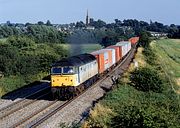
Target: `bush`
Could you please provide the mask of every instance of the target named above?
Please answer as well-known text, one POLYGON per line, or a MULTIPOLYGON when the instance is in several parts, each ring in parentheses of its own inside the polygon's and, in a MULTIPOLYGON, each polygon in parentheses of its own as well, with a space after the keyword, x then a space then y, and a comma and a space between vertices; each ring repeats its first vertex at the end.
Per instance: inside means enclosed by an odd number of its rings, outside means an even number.
POLYGON ((106 125, 109 125, 111 121, 110 116, 113 116, 114 114, 111 109, 105 107, 100 104, 97 104, 94 109, 95 110, 91 110, 89 114, 90 115, 89 120, 84 123, 83 126, 83 127, 87 127, 87 125, 90 127, 94 128, 94 127, 98 128, 99 126, 99 128, 104 127, 106 127, 106 125))
POLYGON ((170 111, 162 106, 160 106, 160 107, 150 103, 149 104, 145 103, 147 104, 142 104, 142 106, 136 104, 134 105, 124 106, 120 108, 122 109, 117 110, 117 114, 116 116, 112 118, 112 123, 110 127, 119 128, 119 127, 130 128, 134 127, 139 128, 139 127, 144 128, 157 128, 164 127, 162 128, 175 127, 179 127, 178 114, 176 115, 174 112, 170 111))
POLYGON ((14 47, 19 49, 20 50, 26 50, 35 48, 36 45, 34 41, 31 39, 27 37, 23 36, 12 36, 7 39, 7 43, 13 46, 14 47))
POLYGON ((128 128, 129 126, 129 128, 134 127, 142 127, 143 125, 143 117, 141 112, 140 111, 137 107, 138 106, 124 106, 124 108, 119 111, 116 116, 112 119, 112 122, 111 127, 117 128, 122 127, 128 128))
POLYGON ((146 31, 141 31, 140 34, 140 40, 139 41, 141 46, 145 48, 149 47, 150 41, 151 43, 150 37, 150 33, 146 31))
POLYGON ((18 50, 15 48, 11 46, 6 44, 2 44, 1 46, 0 44, 0 71, 5 75, 12 75, 16 73, 16 69, 14 65, 16 64, 19 57, 18 50))
POLYGON ((131 74, 130 79, 132 87, 133 86, 137 89, 141 91, 143 91, 147 92, 151 91, 159 93, 163 91, 163 81, 161 77, 155 69, 149 67, 145 67, 143 68, 135 69, 131 74))
POLYGON ((145 49, 144 49, 143 53, 145 56, 146 62, 149 64, 154 66, 158 64, 156 62, 157 60, 156 59, 157 57, 155 53, 154 53, 150 47, 145 49))

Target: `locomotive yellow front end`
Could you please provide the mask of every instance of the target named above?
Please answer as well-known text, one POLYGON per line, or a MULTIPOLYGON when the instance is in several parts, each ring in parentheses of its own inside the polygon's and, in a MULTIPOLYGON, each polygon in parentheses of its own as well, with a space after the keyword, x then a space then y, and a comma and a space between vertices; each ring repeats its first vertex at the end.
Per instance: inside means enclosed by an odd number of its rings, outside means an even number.
POLYGON ((78 84, 78 76, 75 71, 75 68, 73 67, 52 67, 51 72, 51 86, 54 87, 58 87, 73 86, 77 86, 78 84))

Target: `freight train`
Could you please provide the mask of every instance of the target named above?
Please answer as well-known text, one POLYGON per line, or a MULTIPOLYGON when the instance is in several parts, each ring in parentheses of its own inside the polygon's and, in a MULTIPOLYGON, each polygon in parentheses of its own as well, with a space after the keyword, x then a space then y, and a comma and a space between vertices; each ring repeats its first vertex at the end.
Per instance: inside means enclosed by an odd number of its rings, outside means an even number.
POLYGON ((97 81, 97 79, 98 79, 106 73, 113 69, 115 66, 119 64, 128 53, 135 44, 139 41, 139 37, 133 37, 126 41, 122 41, 115 44, 117 45, 112 45, 100 50, 92 52, 93 53, 87 54, 87 53, 74 56, 67 58, 65 58, 52 64, 51 69, 51 89, 52 93, 55 98, 66 99, 72 98, 77 95, 97 81))

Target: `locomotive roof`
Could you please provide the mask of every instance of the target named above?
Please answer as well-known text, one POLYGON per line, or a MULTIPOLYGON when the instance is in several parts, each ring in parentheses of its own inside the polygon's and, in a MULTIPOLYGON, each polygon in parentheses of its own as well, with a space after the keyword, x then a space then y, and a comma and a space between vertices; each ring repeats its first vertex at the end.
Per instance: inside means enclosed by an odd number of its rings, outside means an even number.
POLYGON ((90 54, 84 53, 86 54, 82 54, 74 56, 67 58, 61 59, 61 60, 56 62, 53 64, 51 65, 54 66, 80 66, 86 64, 95 60, 96 60, 95 56, 94 56, 90 54))

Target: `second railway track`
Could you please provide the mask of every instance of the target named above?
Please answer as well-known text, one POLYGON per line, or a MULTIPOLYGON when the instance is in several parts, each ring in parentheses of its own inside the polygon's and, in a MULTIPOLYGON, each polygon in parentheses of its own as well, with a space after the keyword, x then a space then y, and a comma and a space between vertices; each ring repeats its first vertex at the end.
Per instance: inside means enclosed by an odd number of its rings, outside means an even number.
MULTIPOLYGON (((100 83, 109 77, 113 74, 118 75, 119 73, 116 74, 116 70, 122 66, 126 61, 127 60, 131 58, 131 59, 133 58, 129 56, 134 56, 135 50, 135 48, 133 48, 130 52, 118 66, 117 66, 111 71, 99 80, 92 86, 84 91, 84 92, 73 99, 70 99, 72 100, 61 102, 63 101, 49 101, 49 102, 45 104, 40 107, 39 105, 37 109, 38 110, 33 110, 35 111, 30 114, 26 114, 28 115, 24 117, 19 120, 18 120, 13 123, 8 125, 8 127, 19 127, 17 126, 24 127, 36 127, 38 126, 46 120, 48 119, 55 114, 60 110, 65 107, 69 104, 75 100, 90 89, 96 87, 94 86, 100 83)), ((127 67, 123 67, 121 68, 125 68, 127 67)), ((2 117, 4 116, 0 116, 0 118, 2 117)))
MULTIPOLYGON (((44 114, 38 117, 33 121, 26 125, 26 127, 30 127, 33 128, 38 126, 46 120, 55 114, 62 109, 75 100, 87 91, 89 90, 87 88, 85 91, 76 97, 70 100, 63 103, 57 105, 50 110, 45 112, 44 114)), ((106 79, 108 77, 115 73, 116 75, 118 75, 114 72, 116 72, 117 69, 126 62, 127 58, 128 60, 130 56, 131 60, 133 55, 134 57, 135 49, 135 48, 130 51, 130 52, 124 59, 121 63, 110 72, 107 74, 102 78, 95 83, 89 88, 93 88, 96 85, 100 83, 106 79)), ((124 67, 122 68, 126 68, 128 67, 124 67)))

